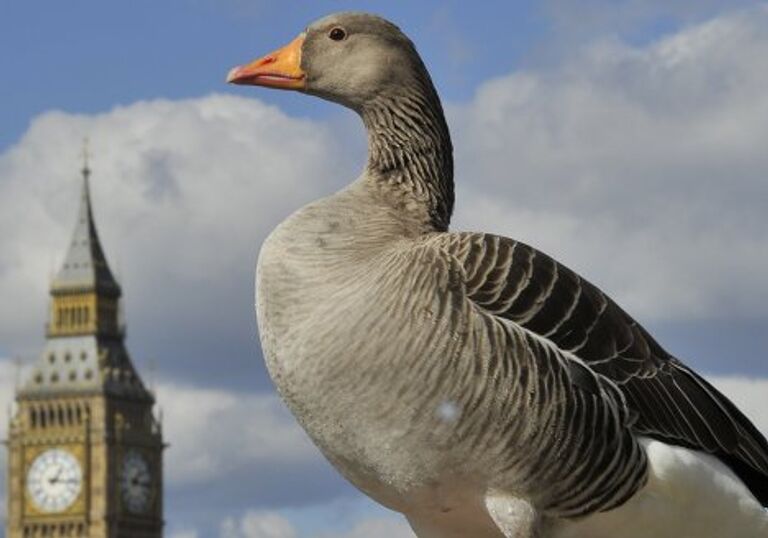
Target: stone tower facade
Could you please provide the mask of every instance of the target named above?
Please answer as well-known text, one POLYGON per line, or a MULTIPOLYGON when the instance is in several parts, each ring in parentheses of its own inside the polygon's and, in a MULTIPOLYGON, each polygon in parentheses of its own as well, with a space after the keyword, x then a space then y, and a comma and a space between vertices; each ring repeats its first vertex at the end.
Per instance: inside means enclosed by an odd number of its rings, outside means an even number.
POLYGON ((10 424, 8 442, 8 538, 160 538, 163 532, 162 481, 162 431, 153 413, 154 399, 134 368, 124 343, 124 331, 120 318, 121 289, 108 266, 95 226, 89 189, 90 171, 86 163, 83 170, 82 192, 77 224, 63 266, 51 284, 51 296, 45 347, 29 377, 17 392, 15 413, 10 424))

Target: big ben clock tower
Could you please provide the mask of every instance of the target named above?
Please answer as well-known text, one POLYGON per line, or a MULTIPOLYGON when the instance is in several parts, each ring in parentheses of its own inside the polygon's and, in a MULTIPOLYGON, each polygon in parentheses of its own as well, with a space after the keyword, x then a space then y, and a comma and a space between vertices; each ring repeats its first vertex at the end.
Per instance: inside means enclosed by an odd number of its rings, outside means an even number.
POLYGON ((16 395, 17 409, 9 427, 8 517, 7 538, 158 538, 162 536, 162 435, 160 426, 153 413, 154 397, 144 386, 130 359, 124 344, 124 331, 119 317, 121 290, 108 265, 96 231, 89 192, 90 171, 86 162, 83 171, 81 200, 75 231, 62 267, 52 283, 49 316, 45 347, 30 375, 16 395))

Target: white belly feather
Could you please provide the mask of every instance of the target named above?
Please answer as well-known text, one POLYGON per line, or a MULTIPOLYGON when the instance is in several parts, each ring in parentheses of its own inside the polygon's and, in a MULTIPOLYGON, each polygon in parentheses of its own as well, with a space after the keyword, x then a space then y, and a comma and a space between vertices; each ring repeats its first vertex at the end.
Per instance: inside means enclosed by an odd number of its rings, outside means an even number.
POLYGON ((650 474, 648 484, 625 504, 614 510, 593 515, 582 520, 557 524, 548 538, 768 538, 768 513, 730 469, 713 456, 649 439, 642 439, 649 458, 650 474))
POLYGON ((426 503, 412 507, 415 511, 406 515, 420 538, 768 538, 768 510, 762 507, 735 474, 716 458, 697 451, 671 445, 644 437, 641 442, 648 454, 650 474, 648 484, 630 500, 618 508, 604 513, 597 513, 579 520, 557 520, 539 521, 542 528, 536 531, 536 517, 524 500, 497 491, 481 499, 465 499, 461 508, 446 513, 426 503))

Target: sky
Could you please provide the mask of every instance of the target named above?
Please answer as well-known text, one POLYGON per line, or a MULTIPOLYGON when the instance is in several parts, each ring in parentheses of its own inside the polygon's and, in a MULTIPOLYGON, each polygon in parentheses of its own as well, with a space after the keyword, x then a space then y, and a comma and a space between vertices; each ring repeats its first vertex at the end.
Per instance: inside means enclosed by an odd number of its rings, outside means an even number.
POLYGON ((411 537, 401 518, 373 504, 339 478, 306 438, 278 398, 263 366, 253 314, 253 271, 260 244, 272 228, 295 209, 354 180, 365 159, 365 140, 357 117, 338 106, 298 94, 228 86, 222 82, 228 69, 284 45, 318 16, 343 9, 371 10, 395 21, 416 43, 443 99, 454 140, 457 175, 456 229, 484 230, 511 236, 544 250, 601 287, 653 332, 665 347, 712 380, 768 433, 768 153, 764 148, 768 135, 768 5, 757 1, 560 0, 497 2, 277 2, 273 0, 140 0, 130 3, 3 3, 0 14, 0 237, 0 405, 10 405, 20 360, 22 377, 41 349, 49 278, 61 261, 75 220, 82 139, 91 139, 92 194, 103 245, 124 288, 129 351, 143 375, 156 389, 170 447, 166 455, 166 519, 169 538, 308 538, 411 537))

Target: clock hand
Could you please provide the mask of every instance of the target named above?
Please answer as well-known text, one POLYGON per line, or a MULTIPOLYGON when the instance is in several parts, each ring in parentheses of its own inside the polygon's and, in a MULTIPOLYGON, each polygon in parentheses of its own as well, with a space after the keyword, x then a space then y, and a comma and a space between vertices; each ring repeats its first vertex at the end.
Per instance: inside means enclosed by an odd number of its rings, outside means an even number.
POLYGON ((58 482, 63 470, 61 466, 57 466, 57 470, 55 475, 52 477, 48 478, 48 482, 51 484, 54 484, 58 482))

